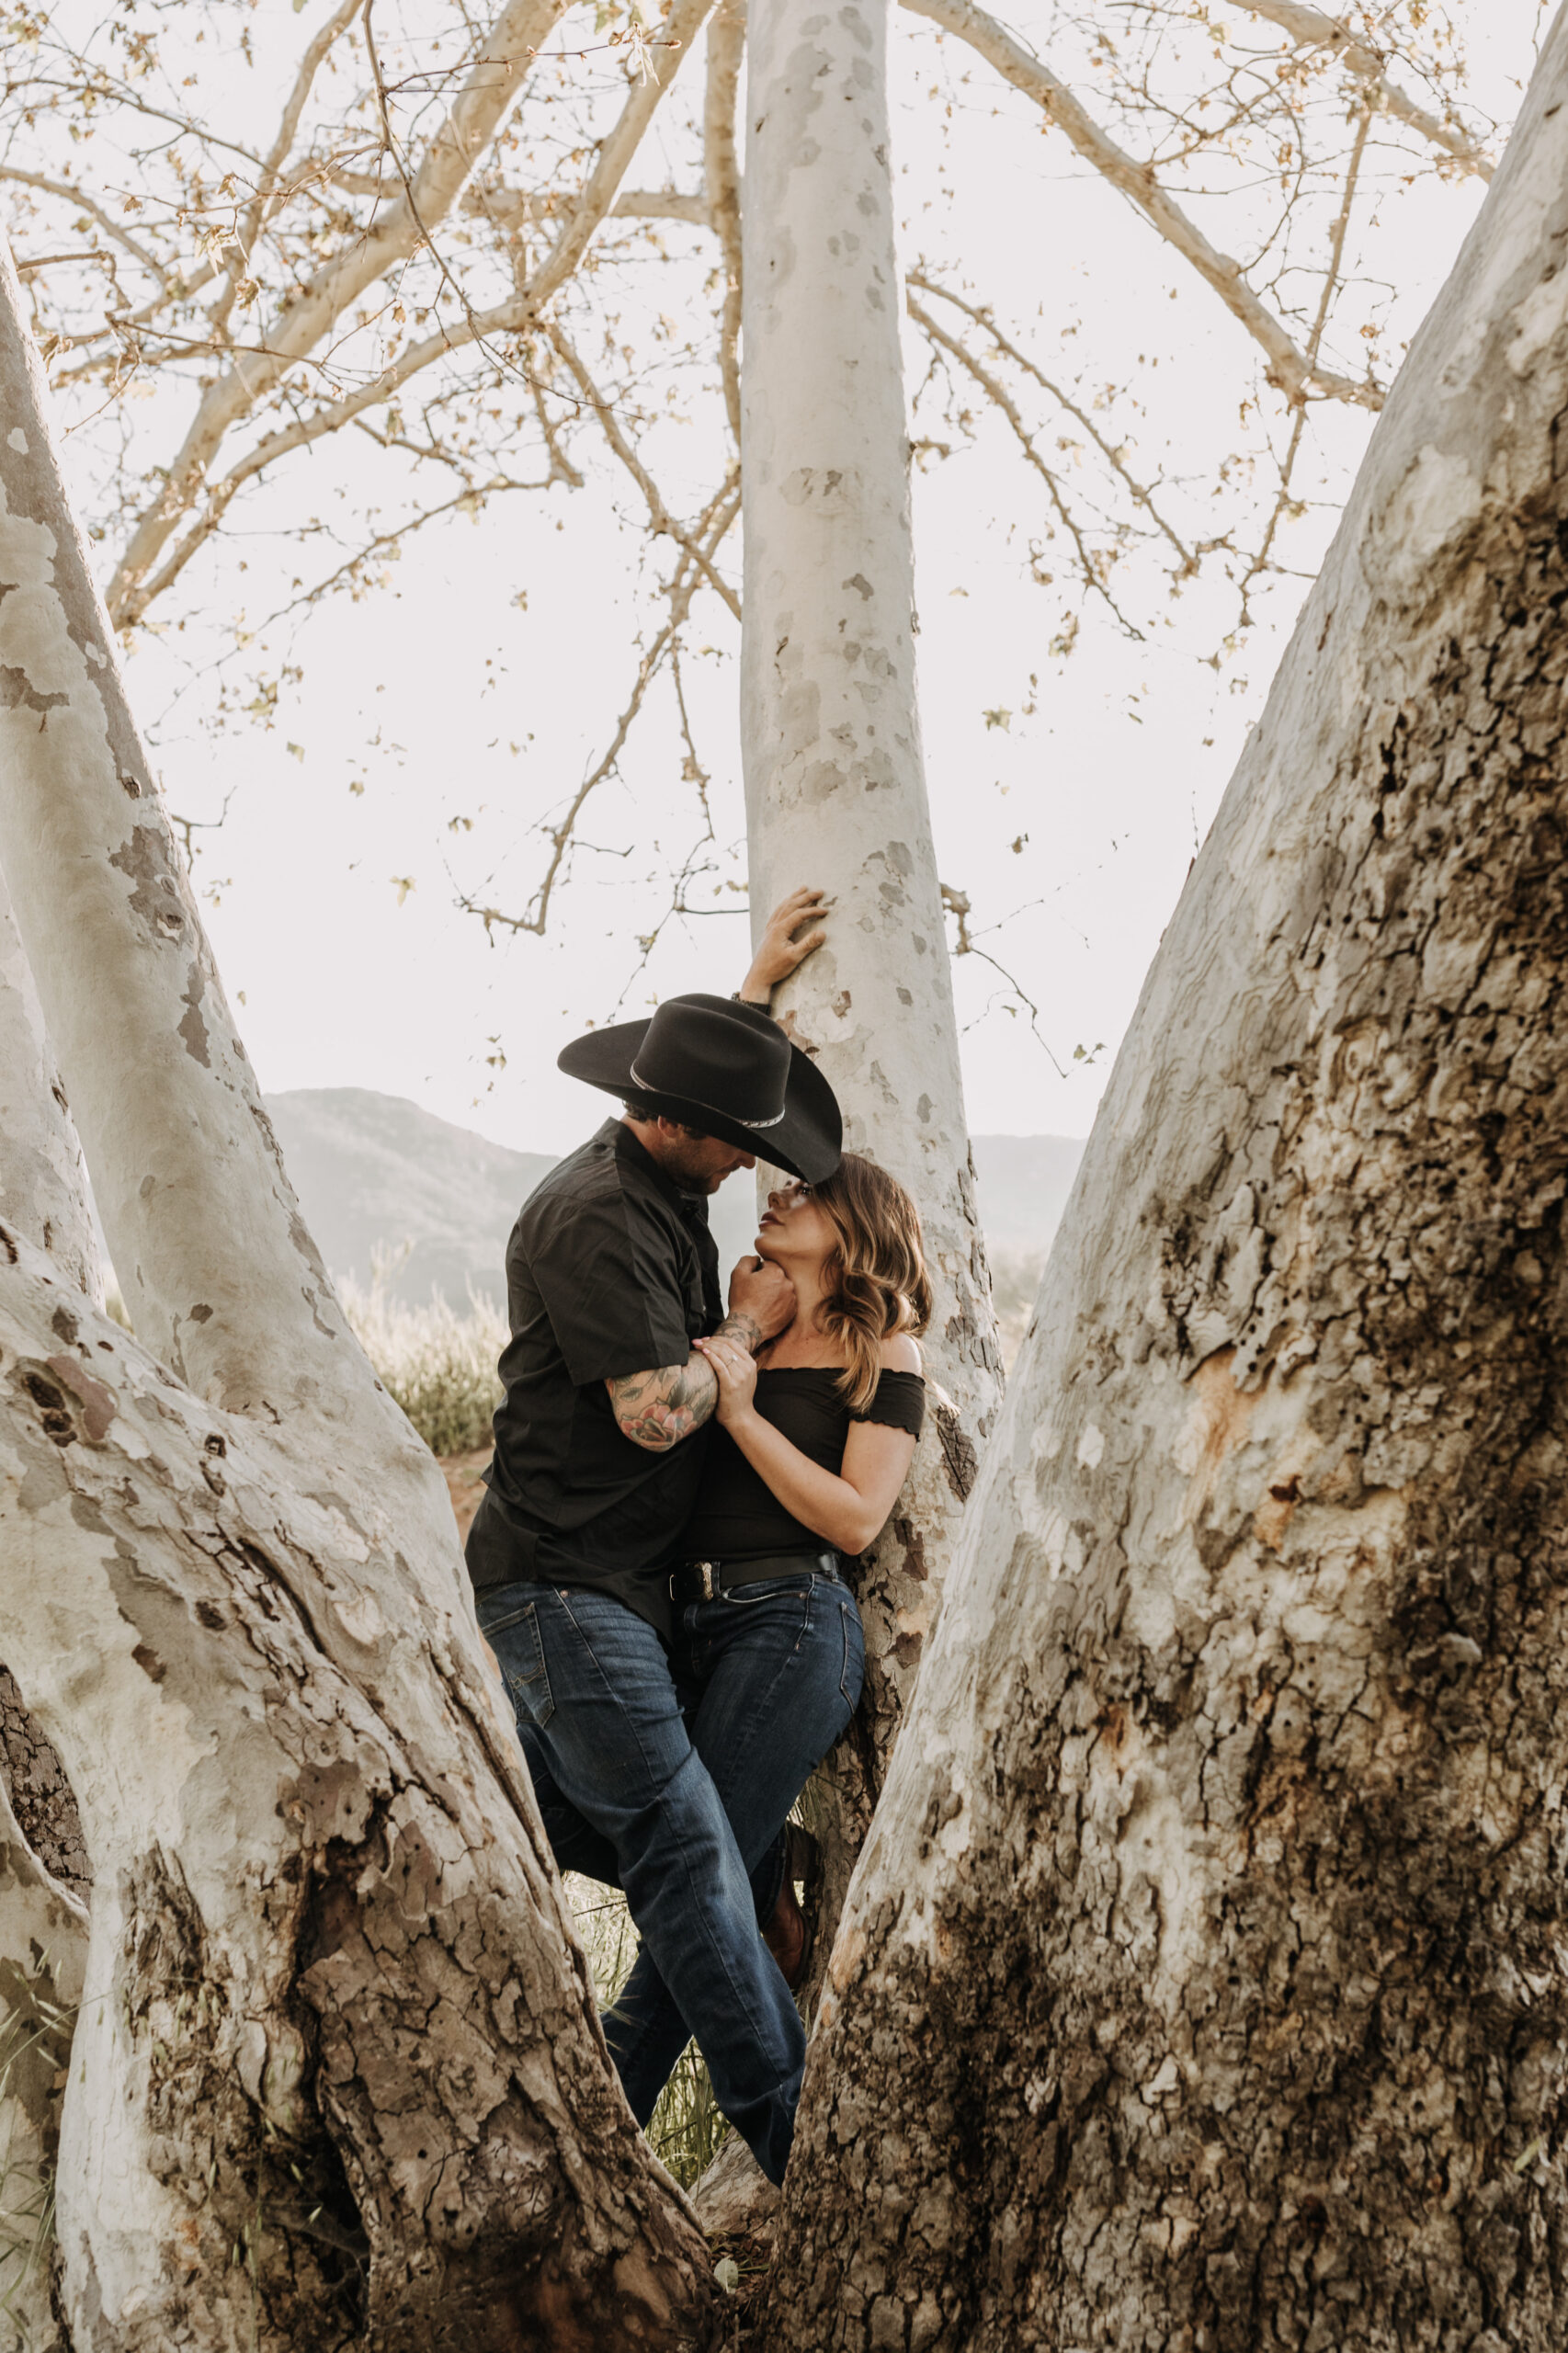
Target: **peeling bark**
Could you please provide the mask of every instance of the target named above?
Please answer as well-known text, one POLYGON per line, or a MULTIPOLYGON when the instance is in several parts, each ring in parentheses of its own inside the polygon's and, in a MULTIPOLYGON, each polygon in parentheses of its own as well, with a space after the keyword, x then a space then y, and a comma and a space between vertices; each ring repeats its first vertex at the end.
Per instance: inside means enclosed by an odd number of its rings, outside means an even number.
POLYGON ((10 1670, 0 1666, 0 1784, 15 1815, 19 1833, 46 1871, 85 1906, 91 1893, 91 1867, 83 1835, 77 1804, 57 1752, 26 1707, 10 1670))
POLYGON ((767 2347, 1021 2353, 1026 2348, 1546 2353, 1568 2333, 1568 1442, 1560 1371, 1568 1335, 1567 724, 1568 494, 1560 451, 1568 369, 1568 24, 1560 16, 1479 221, 1400 378, 1269 700, 1155 961, 1075 1188, 834 1955, 788 2186, 767 2347))
POLYGON ((61 2095, 75 2014, 81 1999, 87 1940, 86 1915, 79 1900, 41 1865, 0 1791, 0 2345, 8 2353, 70 2353, 54 2311, 55 2242, 51 2218, 52 2188, 58 2159, 61 2095))
POLYGON ((0 1168, 0 1219, 20 1227, 60 1265, 68 1281, 101 1307, 104 1294, 102 1267, 88 1210, 85 1165, 60 1074, 48 1038, 33 977, 15 924, 4 873, 0 870, 0 1132, 6 1140, 0 1168))
POLYGON ((835 901, 827 942, 779 994, 779 1015, 798 1042, 819 1057, 845 1105, 848 1145, 869 1153, 910 1188, 921 1212, 937 1302, 926 1353, 937 1412, 897 1514, 859 1576, 869 1681, 859 1717, 819 1783, 830 1924, 836 1915, 933 1623, 972 1463, 998 1410, 1000 1370, 967 1138, 942 909, 926 796, 915 687, 913 551, 887 110, 885 0, 826 14, 800 0, 752 0, 748 29, 746 181, 744 216, 744 574, 742 703, 753 920, 794 885, 831 881, 835 901))
MULTIPOLYGON (((0 713, 6 772, 0 839, 43 1009, 69 1074, 109 1233, 137 1313, 176 1370, 97 1312, 43 1211, 79 1178, 62 1099, 45 1092, 40 1053, 10 1054, 0 1074, 22 1110, 0 1137, 0 1653, 69 1777, 96 1868, 85 1984, 60 2135, 61 2313, 73 2353, 163 2353, 172 2343, 224 2353, 598 2346, 674 2347, 698 2325, 709 2290, 701 2236, 624 2107, 505 1704, 485 1672, 441 1475, 363 1360, 301 1222, 126 707, 112 646, 62 491, 8 257, 0 253, 0 379, 15 425, 0 447, 0 675, 23 681, 0 713)), ((0 946, 0 985, 24 981, 0 946)))
POLYGON ((586 1966, 570 1937, 542 1835, 499 1699, 437 1621, 429 1624, 423 1705, 407 1673, 377 1673, 382 1619, 396 1605, 396 1529, 332 1495, 302 1493, 298 1447, 191 1397, 119 1326, 89 1313, 79 1325, 77 1382, 63 1380, 51 1319, 60 1290, 28 1243, 0 1234, 0 1640, 64 1759, 99 1867, 62 2146, 60 2227, 72 2345, 150 2353, 176 2340, 214 2347, 587 2346, 611 2313, 628 2344, 672 2345, 700 2302, 700 2241, 651 2169, 606 2063, 586 1966), (358 1680, 326 1654, 327 1629, 362 1662, 358 1680))

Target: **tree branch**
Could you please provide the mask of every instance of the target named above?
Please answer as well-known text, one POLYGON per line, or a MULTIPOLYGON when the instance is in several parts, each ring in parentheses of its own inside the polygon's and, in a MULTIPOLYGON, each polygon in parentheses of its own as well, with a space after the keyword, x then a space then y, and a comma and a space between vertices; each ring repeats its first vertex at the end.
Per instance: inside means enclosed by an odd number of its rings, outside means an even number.
MULTIPOLYGON (((1371 94, 1368 92, 1361 107, 1356 136, 1346 174, 1342 202, 1331 233, 1330 257, 1308 346, 1309 357, 1315 359, 1339 280, 1344 247, 1374 108, 1371 94)), ((1259 549, 1240 583, 1240 626, 1250 623, 1248 597, 1252 583, 1266 568, 1281 516, 1289 504, 1293 469, 1301 441, 1305 419, 1305 409, 1298 407, 1294 413, 1285 460, 1281 468, 1279 488, 1259 549)))
POLYGON ((1494 170, 1479 140, 1459 126, 1447 123, 1426 110, 1387 79, 1383 56, 1371 45, 1358 40, 1347 26, 1300 0, 1238 0, 1238 5, 1286 31, 1300 48, 1324 49, 1337 55, 1363 82, 1374 108, 1400 120, 1448 153, 1466 170, 1489 182, 1494 170))
MULTIPOLYGON (((576 791, 559 825, 551 830, 551 857, 532 904, 522 916, 509 916, 493 905, 482 905, 471 895, 459 895, 459 906, 482 919, 488 934, 494 926, 542 936, 547 924, 550 903, 581 811, 595 790, 612 772, 654 676, 677 641, 701 574, 684 549, 669 587, 669 616, 640 662, 631 695, 619 720, 609 748, 576 791)), ((704 558, 710 559, 740 510, 740 487, 733 478, 706 511, 699 527, 704 558)))
POLYGON ((708 216, 722 243, 724 269, 724 295, 720 331, 720 360, 726 409, 735 449, 740 449, 742 427, 741 393, 738 353, 742 302, 741 176, 735 135, 735 116, 745 27, 745 0, 726 0, 710 22, 704 116, 704 170, 708 216))
POLYGON ((551 325, 545 330, 599 422, 611 449, 640 487, 646 503, 654 535, 669 535, 699 568, 738 621, 741 612, 738 597, 708 560, 701 549, 672 517, 660 491, 619 426, 610 404, 602 398, 571 342, 558 326, 551 325))
POLYGON ((62 199, 87 213, 139 263, 161 286, 165 283, 168 273, 154 256, 121 226, 105 208, 77 187, 8 165, 0 165, 0 178, 19 183, 62 199))
POLYGON ((1000 350, 1041 385, 1087 435, 1137 504, 1143 506, 1189 573, 1197 568, 1197 554, 1187 547, 1155 506, 1152 493, 1132 475, 1119 453, 1106 439, 1088 415, 998 329, 989 311, 972 305, 962 297, 930 278, 926 273, 916 268, 909 273, 906 286, 928 292, 961 310, 990 335, 1000 350))
POLYGON ((1135 204, 1159 233, 1211 288, 1267 357, 1267 379, 1294 404, 1312 397, 1334 399, 1376 410, 1383 404, 1384 389, 1370 381, 1359 381, 1312 367, 1279 321, 1253 291, 1239 263, 1218 250, 1158 183, 1150 165, 1139 163, 1109 137, 1045 63, 971 0, 902 0, 912 12, 937 24, 976 50, 1015 87, 1035 101, 1100 175, 1135 204))
POLYGON ((996 378, 919 305, 913 295, 906 295, 906 307, 910 315, 932 342, 949 354, 977 382, 1011 427, 1028 461, 1045 483, 1052 506, 1073 540, 1086 584, 1101 597, 1124 631, 1134 639, 1142 640, 1143 633, 1124 614, 1110 593, 1076 520, 1066 505, 1055 477, 1040 457, 1015 404, 996 378))
POLYGON ((301 115, 318 71, 329 51, 365 4, 365 0, 341 0, 338 8, 312 38, 307 47, 279 122, 278 130, 262 169, 242 226, 235 233, 240 263, 228 268, 225 286, 210 314, 214 333, 222 332, 227 324, 241 278, 268 212, 279 176, 290 152, 301 115))
POLYGON ((300 292, 266 339, 267 354, 261 363, 229 369, 207 392, 156 500, 143 512, 107 594, 111 616, 121 629, 139 617, 154 592, 145 585, 152 565, 187 510, 229 430, 329 331, 358 294, 420 243, 420 225, 439 221, 458 199, 482 149, 514 103, 538 44, 565 0, 507 0, 459 97, 429 142, 414 184, 418 217, 406 196, 398 199, 382 220, 359 233, 300 292))
POLYGON ((525 309, 527 317, 532 320, 577 267, 597 228, 611 209, 627 169, 658 103, 700 29, 714 0, 676 0, 667 17, 648 74, 635 83, 619 119, 602 144, 595 168, 568 222, 529 283, 525 309))

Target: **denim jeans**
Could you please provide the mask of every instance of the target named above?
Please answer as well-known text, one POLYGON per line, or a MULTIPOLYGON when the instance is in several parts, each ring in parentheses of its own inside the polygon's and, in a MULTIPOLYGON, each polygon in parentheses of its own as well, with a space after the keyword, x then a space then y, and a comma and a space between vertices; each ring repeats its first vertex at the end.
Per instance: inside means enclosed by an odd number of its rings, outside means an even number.
POLYGON ((590 1589, 514 1585, 480 1597, 479 1620, 500 1660, 558 1866, 624 1887, 642 1949, 604 2027, 633 2112, 643 2125, 687 2038, 695 2036, 708 2066, 716 2101, 777 2182, 788 2155, 803 2063, 803 2035, 786 1985, 757 1929, 775 1905, 783 1871, 781 1825, 811 1771, 849 1721, 863 1677, 863 1638, 853 1597, 835 1579, 807 1574, 758 1584, 682 1610, 672 1655, 634 1612, 590 1589))

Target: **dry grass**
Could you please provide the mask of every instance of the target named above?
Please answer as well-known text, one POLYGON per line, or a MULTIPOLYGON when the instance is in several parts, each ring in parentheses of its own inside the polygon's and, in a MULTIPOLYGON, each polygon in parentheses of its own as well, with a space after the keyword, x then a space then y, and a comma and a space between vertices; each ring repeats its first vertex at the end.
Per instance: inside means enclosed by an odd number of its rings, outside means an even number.
MULTIPOLYGON (((716 2108, 707 2071, 694 2044, 688 2044, 657 2104, 648 2128, 648 2138, 660 2159, 685 2188, 692 2187, 710 2163, 730 2129, 716 2108)), ((569 1873, 563 1882, 602 2006, 611 2005, 626 1980, 638 1950, 638 1939, 623 1897, 617 1891, 569 1873)))
POLYGON ((372 1281, 368 1290, 348 1279, 338 1287, 351 1325, 381 1381, 434 1453, 444 1457, 469 1452, 489 1443, 492 1415, 502 1394, 496 1364, 509 1336, 505 1317, 493 1301, 471 1290, 466 1312, 459 1311, 436 1291, 426 1305, 413 1307, 391 1295, 391 1286, 405 1254, 378 1250, 372 1256, 372 1281))

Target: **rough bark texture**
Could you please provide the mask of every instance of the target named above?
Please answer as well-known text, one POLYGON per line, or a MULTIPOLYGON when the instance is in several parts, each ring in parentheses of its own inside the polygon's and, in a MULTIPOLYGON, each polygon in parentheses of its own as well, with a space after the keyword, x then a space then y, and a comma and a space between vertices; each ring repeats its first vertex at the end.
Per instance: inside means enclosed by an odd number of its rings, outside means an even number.
POLYGON ((1329 2353, 1548 2353, 1568 2336, 1568 1548, 1566 1194, 1568 1190, 1568 39, 1560 17, 1480 220, 1401 377, 1261 722, 1156 959, 1070 1205, 833 1961, 785 2200, 782 2262, 761 2341, 772 2347, 1329 2353))
POLYGON ((381 1620, 396 1597, 390 1536, 340 1494, 305 1492, 298 1449, 191 1397, 119 1327, 87 1312, 59 1332, 59 1288, 27 1242, 0 1233, 0 1639, 62 1754, 97 1855, 90 1961, 63 2128, 59 2215, 72 2345, 80 2347, 234 2347, 589 2346, 612 2319, 627 2343, 672 2344, 699 2298, 700 2243, 650 2169, 604 2059, 585 1964, 569 1945, 545 1847, 498 1700, 434 1622, 424 1707, 404 1675, 377 1673, 381 1620), (362 1689, 329 1651, 362 1657, 362 1689))
POLYGON ((6 2353, 68 2353, 53 2306, 55 2242, 51 2218, 51 2190, 58 2157, 61 2097, 76 2011, 81 1999, 87 1943, 86 1915, 72 1893, 41 1867, 12 1811, 0 1795, 0 2347, 6 2353))
POLYGON ((84 1840, 77 1804, 57 1752, 27 1710, 10 1670, 0 1666, 0 1778, 21 1835, 48 1872, 85 1905, 91 1893, 91 1866, 84 1840))
POLYGON ((606 2057, 586 1964, 574 1942, 506 1708, 484 1670, 442 1479, 353 1343, 293 1202, 131 722, 109 638, 63 497, 8 259, 0 250, 0 381, 11 426, 0 449, 0 840, 43 1011, 68 1072, 120 1272, 176 1370, 100 1313, 51 1237, 50 1188, 70 1190, 77 1158, 62 1097, 24 1084, 26 1155, 0 1143, 0 1653, 68 1773, 96 1868, 86 1979, 61 2128, 62 2313, 73 2353, 398 2353, 677 2343, 702 2311, 707 2276, 700 2235, 635 2131, 606 2057))
POLYGON ((807 0, 750 0, 744 245, 744 554, 743 730, 754 921, 797 883, 831 883, 835 903, 828 940, 779 995, 780 1017, 830 1075, 845 1107, 848 1144, 872 1154, 909 1187, 920 1208, 938 1302, 926 1353, 936 1410, 903 1500, 859 1582, 868 1657, 868 1696, 819 1792, 830 1920, 835 1916, 929 1635, 976 1457, 999 1407, 1000 1370, 969 1154, 942 909, 931 834, 915 689, 913 553, 886 94, 886 0, 820 11, 807 0))

